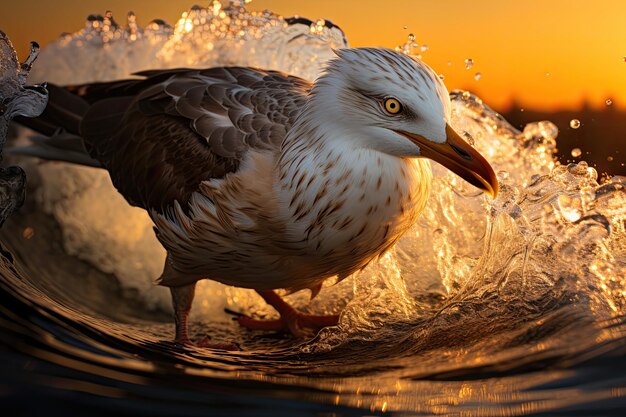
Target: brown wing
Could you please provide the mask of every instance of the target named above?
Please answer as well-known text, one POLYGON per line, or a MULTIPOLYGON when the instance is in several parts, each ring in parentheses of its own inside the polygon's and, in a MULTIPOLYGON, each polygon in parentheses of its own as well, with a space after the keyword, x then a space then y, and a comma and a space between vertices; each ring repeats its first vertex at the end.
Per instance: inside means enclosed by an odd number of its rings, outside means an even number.
POLYGON ((275 72, 236 67, 199 70, 152 71, 138 74, 148 77, 142 80, 132 80, 74 88, 75 92, 92 104, 80 124, 80 133, 91 156, 99 161, 110 173, 114 185, 131 204, 160 212, 177 200, 184 207, 202 180, 221 177, 236 171, 248 149, 277 150, 303 105, 311 84, 307 81, 275 72))

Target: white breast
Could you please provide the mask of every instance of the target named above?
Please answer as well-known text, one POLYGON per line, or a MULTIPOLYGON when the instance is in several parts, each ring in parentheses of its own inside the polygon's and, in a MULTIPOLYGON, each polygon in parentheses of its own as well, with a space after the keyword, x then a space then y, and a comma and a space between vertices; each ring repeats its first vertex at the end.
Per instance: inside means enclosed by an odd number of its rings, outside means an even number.
POLYGON ((305 279, 338 275, 342 278, 363 267, 389 248, 414 223, 426 202, 431 181, 431 172, 429 162, 422 159, 403 159, 366 149, 340 149, 335 144, 327 150, 322 149, 303 157, 301 153, 294 164, 282 164, 284 168, 280 198, 280 206, 284 211, 281 215, 290 222, 289 231, 291 240, 306 239, 306 254, 300 258, 298 275, 305 279))

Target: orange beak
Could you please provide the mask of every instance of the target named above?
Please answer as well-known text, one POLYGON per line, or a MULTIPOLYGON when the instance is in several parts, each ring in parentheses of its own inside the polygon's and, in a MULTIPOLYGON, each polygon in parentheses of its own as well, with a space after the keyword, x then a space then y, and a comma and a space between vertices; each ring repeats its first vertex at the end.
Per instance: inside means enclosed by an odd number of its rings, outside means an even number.
POLYGON ((492 168, 485 158, 466 142, 448 125, 446 125, 446 141, 442 143, 435 143, 426 139, 422 136, 403 131, 395 131, 418 145, 422 156, 429 158, 441 164, 471 184, 495 198, 498 193, 499 187, 497 178, 492 168))

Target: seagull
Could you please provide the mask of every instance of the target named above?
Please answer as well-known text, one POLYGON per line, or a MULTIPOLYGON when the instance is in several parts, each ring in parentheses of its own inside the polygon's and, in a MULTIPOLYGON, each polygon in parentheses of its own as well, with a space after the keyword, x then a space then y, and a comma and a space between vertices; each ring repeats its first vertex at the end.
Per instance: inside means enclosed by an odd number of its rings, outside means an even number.
POLYGON ((17 152, 107 169, 115 187, 131 205, 146 209, 154 223, 156 236, 167 252, 164 269, 157 282, 171 290, 176 327, 175 342, 221 349, 233 349, 231 343, 217 343, 206 338, 194 343, 188 334, 188 318, 197 281, 207 278, 228 285, 256 290, 281 315, 277 320, 258 320, 241 315, 239 323, 248 328, 290 332, 296 336, 337 324, 338 316, 304 315, 285 302, 274 290, 283 289, 292 292, 308 288, 315 297, 325 280, 336 277, 339 281, 362 269, 390 249, 413 224, 426 204, 432 179, 429 159, 436 161, 494 198, 498 192, 497 178, 488 162, 450 127, 450 98, 445 86, 433 70, 421 61, 386 48, 348 48, 338 50, 314 83, 281 72, 242 67, 154 70, 137 73, 142 78, 68 87, 49 85, 51 102, 41 118, 22 122, 49 136, 17 152))

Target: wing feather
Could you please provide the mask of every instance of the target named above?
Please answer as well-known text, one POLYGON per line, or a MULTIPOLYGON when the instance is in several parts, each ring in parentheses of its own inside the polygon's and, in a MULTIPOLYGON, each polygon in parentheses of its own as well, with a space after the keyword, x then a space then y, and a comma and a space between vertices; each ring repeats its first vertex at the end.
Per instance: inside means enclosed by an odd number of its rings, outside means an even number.
POLYGON ((147 78, 69 88, 92 105, 80 124, 80 132, 91 155, 110 172, 113 183, 131 204, 162 213, 177 201, 185 211, 189 200, 202 181, 223 177, 227 174, 236 172, 247 152, 251 150, 279 150, 281 144, 303 105, 311 85, 307 81, 277 72, 237 67, 227 67, 202 70, 181 69, 143 72, 138 74, 147 78))

